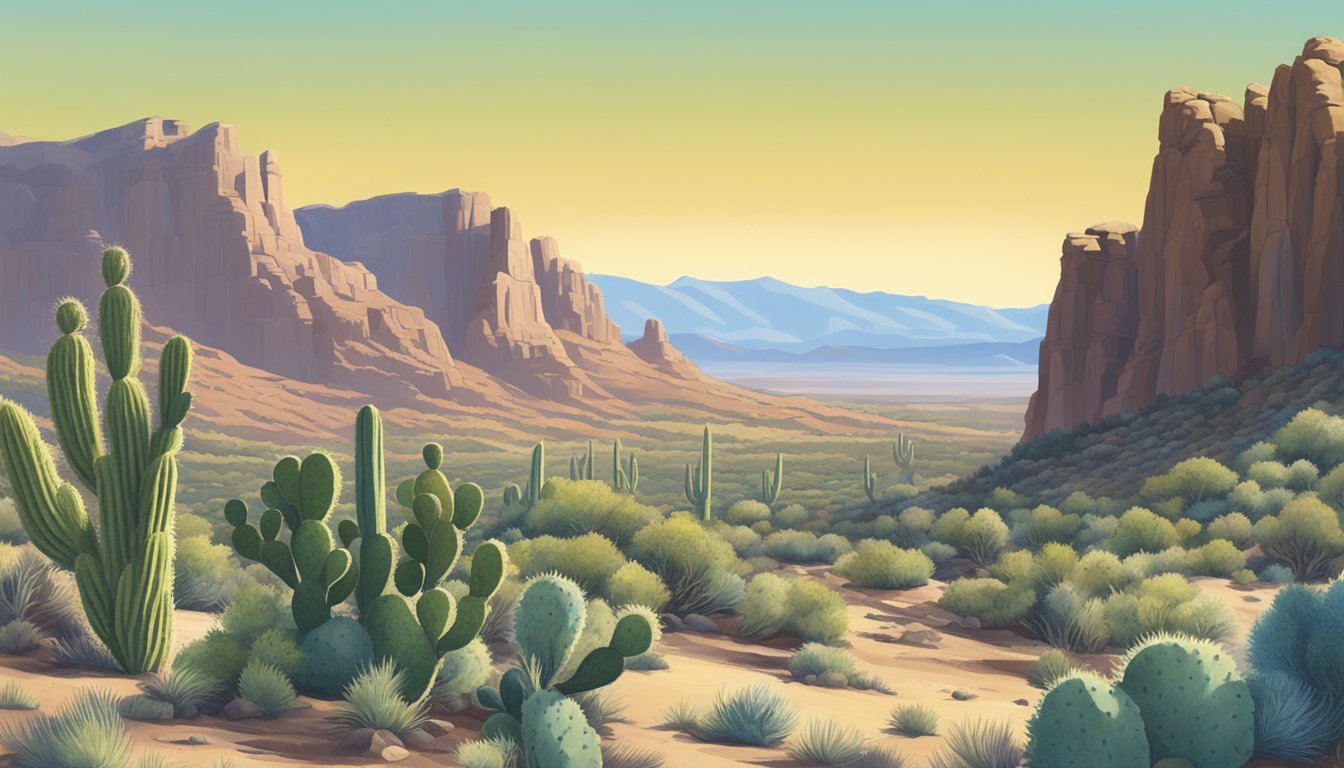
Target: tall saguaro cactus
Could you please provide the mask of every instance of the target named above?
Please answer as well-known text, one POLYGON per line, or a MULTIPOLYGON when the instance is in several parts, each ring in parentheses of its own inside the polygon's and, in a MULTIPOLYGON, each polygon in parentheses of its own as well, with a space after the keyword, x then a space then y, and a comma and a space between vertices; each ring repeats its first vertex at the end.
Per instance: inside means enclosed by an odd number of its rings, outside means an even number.
POLYGON ((153 427, 148 396, 138 377, 141 366, 141 309, 136 295, 124 284, 132 271, 127 251, 113 246, 102 253, 101 269, 106 288, 99 305, 100 340, 111 382, 106 399, 106 444, 100 425, 95 389, 93 350, 82 332, 87 322, 86 310, 76 299, 62 299, 55 314, 61 337, 54 343, 47 360, 48 393, 59 444, 76 478, 99 499, 99 526, 88 518, 80 492, 59 478, 48 447, 42 441, 31 414, 13 402, 0 400, 0 449, 25 530, 37 548, 61 566, 72 570, 91 627, 126 672, 134 674, 161 670, 168 657, 173 631, 173 522, 177 475, 176 455, 182 443, 182 426, 193 400, 187 388, 192 361, 191 343, 181 335, 167 341, 160 360, 158 428, 153 427))
POLYGON ((783 467, 783 454, 778 452, 774 470, 763 470, 761 480, 761 501, 768 505, 773 505, 777 502, 782 489, 783 467))
POLYGON ((707 521, 711 518, 712 488, 712 435, 708 425, 703 431, 701 461, 699 465, 686 464, 685 493, 687 499, 696 509, 701 518, 707 521))
POLYGON ((542 489, 545 483, 545 450, 543 442, 538 442, 533 448, 530 465, 529 479, 523 493, 523 498, 529 507, 535 504, 540 500, 542 489))
POLYGON ((865 492, 871 504, 877 502, 877 494, 876 490, 877 476, 871 469, 871 460, 870 456, 865 456, 865 462, 863 476, 863 483, 865 492))
POLYGON ((914 442, 901 433, 893 443, 892 449, 895 463, 902 471, 901 482, 913 482, 913 477, 912 467, 915 456, 915 449, 914 442))
POLYGON ((613 444, 612 473, 612 487, 619 492, 633 495, 636 491, 639 480, 639 471, 637 459, 632 450, 628 463, 628 469, 622 466, 622 445, 620 439, 616 439, 613 444))
POLYGON ((587 444, 587 453, 583 456, 571 455, 570 466, 570 479, 573 481, 594 479, 594 470, 593 441, 589 440, 587 444))

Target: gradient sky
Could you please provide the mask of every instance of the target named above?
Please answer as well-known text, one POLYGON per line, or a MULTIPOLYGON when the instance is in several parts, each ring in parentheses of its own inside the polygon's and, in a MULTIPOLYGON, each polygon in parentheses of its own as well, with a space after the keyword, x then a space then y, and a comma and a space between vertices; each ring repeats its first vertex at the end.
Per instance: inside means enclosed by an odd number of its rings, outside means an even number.
POLYGON ((1140 219, 1163 91, 1182 84, 1240 96, 1248 82, 1264 82, 1314 34, 1344 35, 1340 0, 1296 0, 1273 7, 1259 0, 1035 0, 752 2, 416 1, 141 1, 5 0, 0 65, 0 131, 38 138, 70 138, 153 114, 186 120, 193 128, 215 120, 234 123, 246 151, 278 150, 290 204, 337 203, 397 191, 483 190, 520 213, 527 235, 550 234, 587 269, 664 283, 684 274, 727 279, 769 275, 800 283, 921 294, 1008 306, 1048 301, 1053 291, 1062 236, 1104 219, 1140 219))

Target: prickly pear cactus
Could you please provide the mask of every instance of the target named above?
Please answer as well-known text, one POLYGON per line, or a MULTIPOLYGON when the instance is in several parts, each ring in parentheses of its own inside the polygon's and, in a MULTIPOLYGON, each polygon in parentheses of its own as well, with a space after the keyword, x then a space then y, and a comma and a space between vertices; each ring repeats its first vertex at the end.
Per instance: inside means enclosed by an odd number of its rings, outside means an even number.
POLYGON ((522 706, 522 734, 524 750, 529 765, 550 768, 601 768, 602 761, 600 742, 597 735, 589 725, 580 707, 574 701, 555 691, 542 690, 533 693, 522 706))
POLYGON ((1071 768, 1084 765, 1094 768, 1149 768, 1149 748, 1143 720, 1138 707, 1128 695, 1098 675, 1081 672, 1067 677, 1053 686, 1043 699, 1029 725, 1028 757, 1033 768, 1071 768))
POLYGON ((1131 650, 1125 662, 1119 687, 1132 698, 1142 714, 1153 760, 1176 758, 1189 760, 1195 768, 1239 768, 1251 758, 1254 746, 1254 707, 1249 688, 1226 650, 1217 644, 1188 637, 1167 635, 1153 638, 1131 650))
POLYGON ((515 611, 515 641, 523 658, 535 665, 543 687, 549 686, 555 677, 566 664, 584 627, 586 616, 586 603, 581 589, 571 580, 553 575, 534 578, 526 587, 515 611))

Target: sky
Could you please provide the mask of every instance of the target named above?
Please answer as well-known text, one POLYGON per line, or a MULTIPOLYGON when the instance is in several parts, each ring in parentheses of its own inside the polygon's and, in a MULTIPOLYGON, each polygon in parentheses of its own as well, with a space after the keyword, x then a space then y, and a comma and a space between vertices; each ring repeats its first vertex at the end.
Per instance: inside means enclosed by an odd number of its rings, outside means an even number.
POLYGON ((1241 96, 1248 82, 1265 82, 1314 35, 1344 35, 1342 0, 1293 0, 1273 7, 1259 0, 1034 0, 1030 3, 977 0, 774 2, 713 1, 384 0, 380 2, 224 0, 220 2, 3 0, 5 39, 0 56, 0 132, 43 139, 72 138, 153 114, 196 126, 232 122, 246 152, 277 151, 291 205, 345 202, 399 191, 481 190, 518 212, 528 236, 551 235, 588 270, 663 283, 687 274, 708 280, 769 276, 798 283, 907 293, 1011 307, 1048 301, 1053 292, 1063 237, 1099 221, 1141 219, 1163 92, 1178 85, 1241 96))

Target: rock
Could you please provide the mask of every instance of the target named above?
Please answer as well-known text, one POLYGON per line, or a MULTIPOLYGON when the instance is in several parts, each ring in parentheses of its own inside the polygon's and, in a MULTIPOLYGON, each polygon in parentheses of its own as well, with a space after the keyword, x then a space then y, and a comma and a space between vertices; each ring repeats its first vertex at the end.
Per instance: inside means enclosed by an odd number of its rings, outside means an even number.
POLYGON ((363 755, 369 753, 375 733, 373 729, 365 728, 357 728, 343 734, 334 747, 333 752, 338 755, 347 756, 363 755))
POLYGON ((390 746, 404 747, 404 743, 398 735, 388 730, 379 729, 372 733, 369 749, 370 754, 380 754, 386 748, 390 746))
POLYGON ((445 745, 440 744, 433 735, 422 729, 415 729, 399 735, 404 745, 409 748, 418 751, 440 751, 445 749, 445 745))
POLYGON ((628 347, 640 358, 673 376, 684 379, 699 379, 699 369, 668 341, 667 333, 661 320, 651 318, 646 321, 642 337, 629 343, 628 347))
POLYGON ((1027 707, 1031 706, 1030 702, 1026 699, 1015 699, 1012 703, 1019 706, 1027 707))
POLYGON ((982 628, 982 623, 976 616, 968 616, 962 617, 957 621, 957 625, 965 629, 978 630, 982 628))
POLYGON ((1253 595, 1247 595, 1242 598, 1244 602, 1253 603, 1258 603, 1263 601, 1260 597, 1253 595))
POLYGON ((1181 88, 1167 93, 1159 121, 1159 140, 1142 228, 1113 224, 1099 225, 1065 240, 1061 273, 1041 347, 1038 389, 1029 406, 1024 439, 1146 406, 1160 395, 1183 395, 1219 375, 1237 380, 1303 361, 1318 346, 1344 346, 1344 164, 1337 153, 1344 133, 1344 42, 1320 36, 1308 41, 1292 65, 1279 67, 1270 86, 1250 85, 1240 104, 1225 96, 1181 88))
POLYGON ((686 627, 691 631, 703 634, 709 634, 716 635, 721 634, 721 630, 715 622, 707 617, 699 614, 692 613, 687 615, 682 619, 686 627))
POLYGON ((937 648, 941 646, 941 634, 931 629, 916 629, 903 632, 895 641, 899 643, 918 647, 931 648, 937 648))
POLYGON ((435 738, 449 735, 454 730, 455 726, 450 722, 444 720, 430 718, 422 727, 423 730, 435 738))
POLYGON ((263 716, 263 712, 253 703, 247 700, 240 698, 235 698, 223 707, 221 713, 226 719, 233 720, 259 718, 263 716))
POLYGON ((410 752, 402 746, 391 745, 383 749, 379 754, 385 762, 399 762, 406 759, 410 756, 410 752))
POLYGON ((977 698, 977 695, 963 689, 956 689, 951 694, 951 698, 958 701, 969 701, 977 698))
POLYGON ((171 704, 150 697, 144 694, 135 694, 122 699, 118 705, 118 710, 122 716, 128 719, 142 721, 162 721, 174 719, 174 710, 171 704))
POLYGON ((841 673, 829 671, 816 676, 815 684, 823 687, 836 689, 845 688, 849 686, 849 680, 847 676, 841 673))
POLYGON ((664 613, 659 615, 666 631, 673 632, 678 632, 687 631, 688 628, 685 622, 678 616, 672 613, 664 613))

